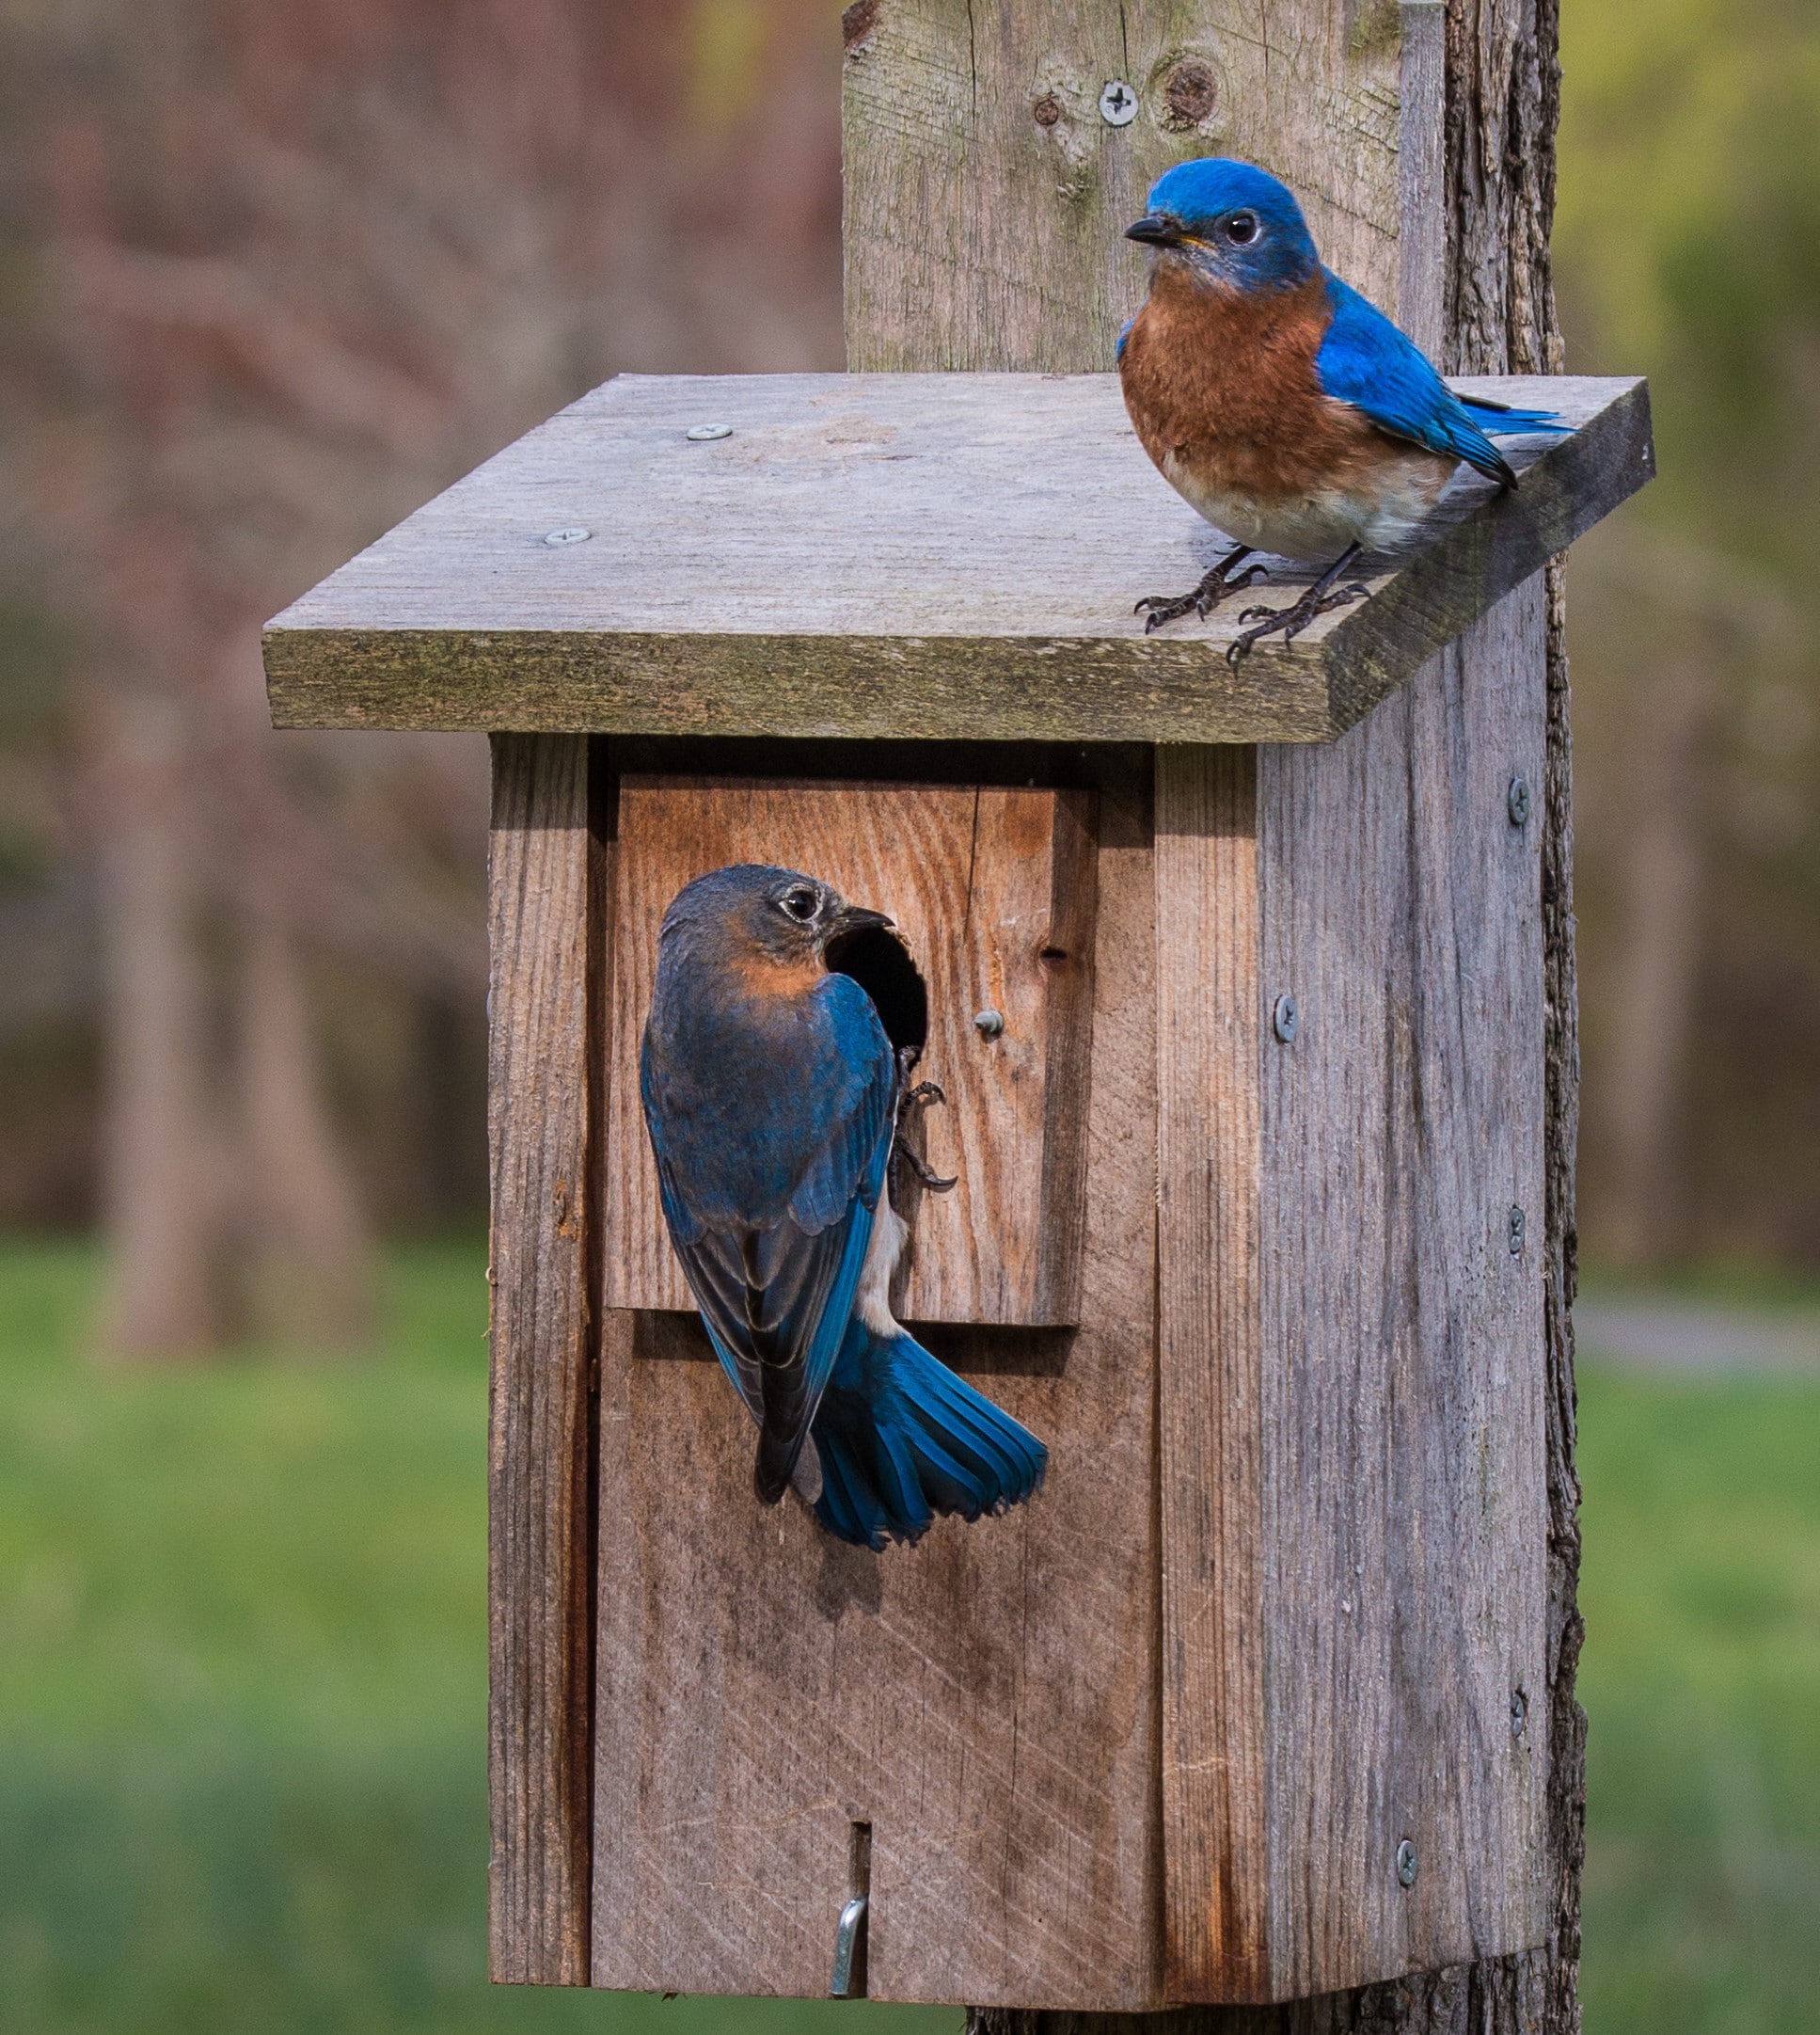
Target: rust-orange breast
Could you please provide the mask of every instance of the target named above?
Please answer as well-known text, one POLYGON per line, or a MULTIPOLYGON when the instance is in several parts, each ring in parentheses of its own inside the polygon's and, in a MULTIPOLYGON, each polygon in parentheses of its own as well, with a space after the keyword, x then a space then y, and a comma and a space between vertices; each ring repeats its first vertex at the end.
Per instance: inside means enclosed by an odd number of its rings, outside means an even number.
POLYGON ((1131 327, 1120 364, 1126 404, 1140 440, 1160 468, 1171 459, 1185 472, 1223 490, 1266 499, 1369 489, 1376 472, 1403 456, 1401 449, 1358 411, 1327 396, 1320 387, 1314 362, 1332 316, 1321 275, 1290 290, 1254 294, 1214 289, 1167 259, 1159 263, 1148 299, 1131 327))

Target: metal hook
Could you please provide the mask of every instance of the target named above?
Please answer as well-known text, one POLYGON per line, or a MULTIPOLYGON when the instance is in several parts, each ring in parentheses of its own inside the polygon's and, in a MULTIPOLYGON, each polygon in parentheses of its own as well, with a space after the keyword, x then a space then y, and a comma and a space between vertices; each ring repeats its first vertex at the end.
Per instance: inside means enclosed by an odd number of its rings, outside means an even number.
POLYGON ((856 1895, 847 1900, 842 1910, 837 1928, 830 1996, 835 1998, 860 1996, 852 1991, 856 1963, 862 1948, 863 1935, 868 1906, 867 1896, 856 1895))

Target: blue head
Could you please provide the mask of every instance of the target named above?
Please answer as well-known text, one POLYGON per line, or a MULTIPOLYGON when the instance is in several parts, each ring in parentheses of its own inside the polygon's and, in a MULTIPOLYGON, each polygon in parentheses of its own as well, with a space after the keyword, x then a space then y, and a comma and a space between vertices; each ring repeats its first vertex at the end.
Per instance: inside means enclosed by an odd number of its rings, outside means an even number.
POLYGON ((663 917, 659 950, 684 949, 715 954, 731 961, 750 960, 785 968, 810 968, 821 964, 829 943, 868 927, 888 927, 892 922, 881 914, 848 905, 832 886, 813 877, 780 866, 747 864, 722 867, 692 881, 674 898, 663 917))
POLYGON ((1295 198, 1282 183, 1256 167, 1234 159, 1208 158, 1180 164, 1164 174, 1151 188, 1147 214, 1128 229, 1126 237, 1158 248, 1160 262, 1179 262, 1214 286, 1248 292, 1274 291, 1303 283, 1319 270, 1319 257, 1295 198))

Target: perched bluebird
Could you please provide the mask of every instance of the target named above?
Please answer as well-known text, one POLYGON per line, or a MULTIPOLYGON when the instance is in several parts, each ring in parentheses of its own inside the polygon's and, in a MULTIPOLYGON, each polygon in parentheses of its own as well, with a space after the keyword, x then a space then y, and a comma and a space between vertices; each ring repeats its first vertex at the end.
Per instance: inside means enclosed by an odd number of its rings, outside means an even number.
POLYGON ((1414 534, 1464 460, 1506 489, 1517 477, 1490 437, 1560 430, 1552 414, 1454 395, 1417 347, 1370 303, 1321 264, 1295 199, 1278 180, 1242 161, 1213 158, 1182 163, 1159 179, 1128 237, 1156 249, 1147 302, 1119 337, 1118 362, 1127 407, 1143 446, 1176 490, 1236 544, 1187 596, 1140 599, 1147 632, 1192 611, 1202 615, 1266 570, 1243 562, 1258 551, 1331 564, 1300 599, 1284 610, 1248 609, 1240 619, 1254 624, 1227 651, 1235 665, 1261 636, 1292 637, 1321 613, 1366 594, 1364 586, 1334 586, 1361 552, 1391 549, 1414 534))
POLYGON ((641 1094, 669 1229, 717 1355, 759 1428, 753 1484, 768 1505, 792 1485, 831 1534, 878 1550, 893 1539, 915 1541, 941 1511, 973 1519, 1027 1498, 1041 1482, 1048 1455, 1042 1443, 921 1347, 891 1315, 887 1291, 906 1237, 886 1182, 903 1095, 903 1073, 872 1000, 855 978, 828 967, 829 944, 863 929, 890 927, 884 914, 847 904, 829 884, 786 868, 741 864, 695 879, 675 897, 662 921, 655 991, 641 1052, 641 1094))

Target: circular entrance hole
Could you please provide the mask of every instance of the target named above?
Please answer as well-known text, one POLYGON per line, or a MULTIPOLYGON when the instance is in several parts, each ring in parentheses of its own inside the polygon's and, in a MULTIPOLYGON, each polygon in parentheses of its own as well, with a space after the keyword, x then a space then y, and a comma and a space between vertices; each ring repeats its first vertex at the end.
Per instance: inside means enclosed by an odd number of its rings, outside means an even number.
POLYGON ((901 939, 884 928, 866 927, 830 943, 825 954, 828 968, 855 979, 872 999, 894 1052, 920 1058, 926 1043, 928 1029, 928 1000, 926 983, 901 939))

